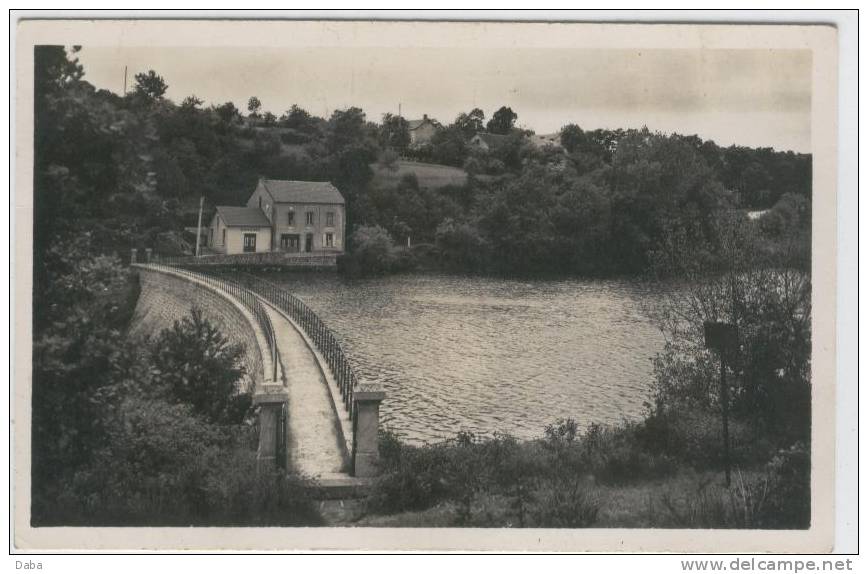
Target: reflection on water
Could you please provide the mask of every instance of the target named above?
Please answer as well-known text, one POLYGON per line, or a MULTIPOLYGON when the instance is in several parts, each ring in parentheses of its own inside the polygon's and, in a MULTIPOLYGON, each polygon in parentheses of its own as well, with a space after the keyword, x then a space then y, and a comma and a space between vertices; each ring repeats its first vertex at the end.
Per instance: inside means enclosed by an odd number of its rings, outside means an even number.
POLYGON ((590 422, 613 423, 641 415, 652 370, 651 359, 662 347, 662 336, 641 313, 641 300, 652 295, 627 282, 578 280, 532 281, 428 275, 407 275, 348 281, 332 273, 263 273, 266 278, 285 287, 309 304, 339 337, 360 380, 381 382, 388 394, 381 410, 384 424, 409 441, 432 441, 454 436, 460 429, 480 434, 507 432, 526 439, 540 436, 545 426, 560 417, 574 417, 582 427, 590 422))

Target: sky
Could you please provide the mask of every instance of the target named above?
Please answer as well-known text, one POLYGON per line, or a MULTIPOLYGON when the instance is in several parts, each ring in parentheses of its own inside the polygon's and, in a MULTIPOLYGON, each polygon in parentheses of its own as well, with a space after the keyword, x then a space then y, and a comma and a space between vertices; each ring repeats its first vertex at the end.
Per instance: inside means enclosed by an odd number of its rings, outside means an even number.
POLYGON ((510 106, 518 115, 517 124, 541 134, 556 132, 565 124, 576 123, 584 129, 646 127, 657 131, 695 134, 723 145, 732 144, 811 152, 811 52, 807 50, 731 49, 722 50, 680 49, 667 50, 540 48, 364 47, 319 46, 315 47, 89 47, 85 44, 78 56, 85 69, 85 78, 97 87, 122 93, 125 65, 132 85, 134 74, 153 69, 169 83, 167 97, 177 102, 194 93, 208 105, 230 101, 246 112, 248 97, 256 95, 264 107, 279 116, 294 103, 321 117, 350 106, 362 107, 370 120, 378 121, 385 112, 400 113, 407 119, 419 119, 425 114, 447 124, 460 112, 480 107, 488 119, 499 106, 510 106))

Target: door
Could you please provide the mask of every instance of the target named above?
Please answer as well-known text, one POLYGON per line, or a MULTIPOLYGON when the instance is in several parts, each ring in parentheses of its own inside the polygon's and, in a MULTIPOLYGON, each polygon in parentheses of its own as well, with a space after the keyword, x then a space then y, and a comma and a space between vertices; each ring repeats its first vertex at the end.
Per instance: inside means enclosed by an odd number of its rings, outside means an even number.
POLYGON ((281 251, 288 252, 300 252, 300 242, 298 234, 281 234, 280 243, 280 247, 281 251))
POLYGON ((245 253, 252 252, 256 251, 256 233, 245 233, 243 237, 243 250, 245 253))
POLYGON ((307 233, 305 239, 305 251, 307 252, 311 252, 313 247, 313 234, 309 233, 307 233))

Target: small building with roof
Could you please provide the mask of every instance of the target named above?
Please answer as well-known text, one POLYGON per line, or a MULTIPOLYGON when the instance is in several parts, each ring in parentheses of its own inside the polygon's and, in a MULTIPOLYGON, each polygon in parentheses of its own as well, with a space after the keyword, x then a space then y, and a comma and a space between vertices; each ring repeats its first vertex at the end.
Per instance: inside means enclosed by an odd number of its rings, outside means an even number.
POLYGON ((343 253, 345 244, 345 201, 340 192, 329 182, 277 180, 260 178, 245 207, 218 206, 209 228, 208 245, 213 251, 226 254, 269 252, 336 254, 343 253))
POLYGON ((429 118, 427 114, 424 114, 422 119, 412 120, 408 120, 408 127, 410 138, 410 146, 417 147, 430 143, 435 134, 443 127, 437 120, 429 118))

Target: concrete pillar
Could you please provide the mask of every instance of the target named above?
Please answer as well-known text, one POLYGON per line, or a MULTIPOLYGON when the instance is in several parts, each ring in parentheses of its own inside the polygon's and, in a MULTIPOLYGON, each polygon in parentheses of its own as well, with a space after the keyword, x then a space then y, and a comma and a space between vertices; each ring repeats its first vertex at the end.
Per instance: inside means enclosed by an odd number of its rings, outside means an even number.
POLYGON ((353 430, 353 451, 352 455, 353 469, 353 475, 357 477, 371 477, 376 475, 378 470, 377 466, 379 455, 378 451, 379 405, 385 397, 385 392, 378 387, 367 385, 358 385, 353 394, 354 405, 353 430))
POLYGON ((135 248, 131 248, 131 264, 136 264, 137 262, 137 251, 139 251, 135 248))
POLYGON ((145 259, 146 263, 150 263, 151 262, 152 254, 152 249, 150 248, 146 248, 145 251, 145 259))
POLYGON ((257 452, 258 463, 260 468, 272 468, 276 466, 283 468, 288 468, 287 429, 287 421, 285 417, 285 406, 288 400, 286 389, 280 384, 267 382, 261 384, 253 396, 254 404, 258 406, 259 440, 257 452))
POLYGON ((258 417, 259 427, 259 441, 257 453, 257 457, 260 467, 264 468, 282 464, 278 459, 281 454, 281 436, 286 436, 280 427, 282 408, 282 403, 264 403, 259 405, 259 413, 258 417))

